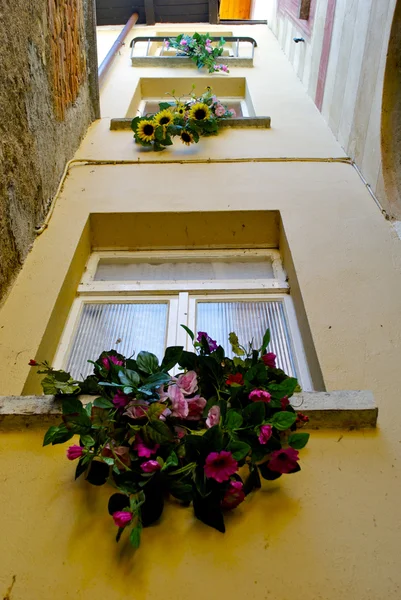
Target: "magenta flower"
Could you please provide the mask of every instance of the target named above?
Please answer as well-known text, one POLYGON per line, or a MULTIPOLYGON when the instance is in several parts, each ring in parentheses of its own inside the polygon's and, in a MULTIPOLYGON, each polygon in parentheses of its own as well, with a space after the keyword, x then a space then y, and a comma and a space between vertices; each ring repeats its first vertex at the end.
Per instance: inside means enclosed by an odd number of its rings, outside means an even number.
POLYGON ((272 471, 283 473, 291 473, 298 465, 299 454, 298 451, 292 448, 286 448, 288 449, 283 449, 272 452, 270 461, 268 463, 268 468, 272 471))
POLYGON ((180 41, 180 45, 185 46, 189 45, 188 44, 187 40, 183 39, 180 41))
POLYGON ((189 372, 179 375, 176 381, 176 385, 180 388, 182 393, 186 396, 189 395, 193 395, 197 391, 198 387, 197 379, 197 375, 195 371, 187 371, 189 372))
POLYGON ((262 360, 267 367, 274 368, 276 367, 276 354, 269 352, 262 356, 262 360))
POLYGON ((237 507, 245 498, 245 494, 243 490, 243 483, 240 481, 230 481, 229 487, 226 491, 221 504, 222 508, 227 509, 233 509, 237 507))
POLYGON ((187 400, 188 408, 188 413, 187 420, 199 420, 202 416, 203 411, 207 403, 205 399, 198 395, 187 400))
POLYGON ((288 396, 284 396, 280 401, 281 406, 282 410, 285 410, 286 408, 290 403, 288 396))
POLYGON ((133 516, 131 512, 127 511, 117 511, 112 514, 116 526, 120 528, 124 528, 127 524, 131 522, 133 516))
POLYGON ((149 404, 144 401, 135 401, 128 404, 124 413, 123 414, 128 417, 133 419, 137 419, 144 418, 149 408, 149 404))
POLYGON ((150 460, 146 461, 141 464, 141 469, 146 473, 152 473, 158 471, 161 467, 158 461, 154 460, 150 460))
POLYGON ((262 402, 269 403, 271 400, 271 394, 265 390, 261 389, 255 389, 250 392, 249 397, 248 395, 250 401, 257 402, 262 402))
POLYGON ((238 463, 234 460, 231 452, 227 451, 223 451, 219 452, 212 452, 207 456, 204 468, 204 470, 206 477, 211 478, 220 483, 229 479, 238 469, 238 463))
POLYGON ((212 53, 213 50, 211 46, 205 46, 205 50, 209 53, 212 53))
POLYGON ((213 427, 214 425, 218 425, 220 420, 220 407, 217 405, 213 405, 210 409, 207 416, 206 422, 206 426, 209 428, 213 427))
POLYGON ((78 445, 73 445, 69 447, 68 448, 66 452, 66 453, 68 460, 74 460, 81 457, 82 456, 84 451, 82 447, 78 445))
POLYGON ((261 426, 259 431, 259 435, 258 437, 260 444, 266 444, 269 440, 272 435, 272 426, 267 424, 261 426))
POLYGON ((159 444, 145 444, 141 437, 138 434, 135 438, 134 446, 133 447, 136 451, 139 457, 150 458, 151 455, 156 453, 160 446, 159 444))
POLYGON ((220 104, 218 104, 215 109, 215 112, 218 117, 220 117, 224 116, 225 112, 226 112, 224 106, 220 104))
POLYGON ((117 366, 121 366, 124 364, 122 360, 119 360, 116 356, 112 355, 109 355, 111 356, 101 358, 101 361, 103 365, 103 367, 107 370, 109 370, 111 365, 109 364, 111 363, 117 366))
POLYGON ((223 64, 221 66, 220 64, 220 69, 224 72, 228 73, 229 71, 228 66, 223 64))
POLYGON ((121 409, 125 408, 129 403, 132 399, 131 397, 123 393, 122 391, 118 390, 114 397, 112 401, 116 408, 121 409))
POLYGON ((205 339, 208 344, 210 352, 212 352, 216 350, 218 346, 216 341, 209 337, 209 335, 205 332, 198 332, 197 337, 197 341, 200 342, 202 341, 202 338, 206 338, 205 339))
POLYGON ((176 385, 172 385, 168 387, 168 395, 171 401, 171 415, 174 417, 184 419, 187 417, 189 412, 188 403, 183 394, 180 388, 176 385))
POLYGON ((168 49, 169 49, 170 43, 168 40, 165 42, 165 48, 168 49))

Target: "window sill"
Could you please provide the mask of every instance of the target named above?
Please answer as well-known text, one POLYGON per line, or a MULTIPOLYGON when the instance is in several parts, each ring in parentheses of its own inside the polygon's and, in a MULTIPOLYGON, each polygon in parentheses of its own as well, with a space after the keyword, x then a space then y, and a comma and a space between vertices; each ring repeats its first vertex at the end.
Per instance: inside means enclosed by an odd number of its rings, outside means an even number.
MULTIPOLYGON (((312 430, 321 429, 341 429, 345 430, 376 427, 378 411, 373 395, 370 391, 336 391, 334 392, 304 392, 292 398, 294 408, 303 412, 310 420, 306 429, 312 430)), ((60 419, 61 413, 61 402, 53 396, 1 396, 0 401, 0 423, 14 427, 21 427, 60 419)), ((92 396, 81 396, 81 400, 92 400, 92 396)))
MULTIPOLYGON (((271 118, 266 116, 261 116, 257 117, 241 117, 221 120, 219 126, 223 128, 260 128, 267 129, 271 127, 271 118)), ((131 124, 132 118, 112 118, 110 121, 110 130, 114 131, 131 130, 131 124)))

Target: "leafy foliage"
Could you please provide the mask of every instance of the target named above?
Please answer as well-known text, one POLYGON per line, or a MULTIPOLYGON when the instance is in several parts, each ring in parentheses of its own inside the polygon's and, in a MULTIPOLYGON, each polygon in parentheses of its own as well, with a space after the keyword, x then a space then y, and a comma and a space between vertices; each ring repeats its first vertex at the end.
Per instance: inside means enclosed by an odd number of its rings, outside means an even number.
POLYGON ((75 381, 69 373, 52 369, 48 363, 35 364, 45 376, 42 382, 44 389, 58 394, 62 401, 62 422, 57 426, 51 426, 45 434, 43 445, 66 443, 75 435, 79 436, 79 444, 68 447, 67 458, 78 461, 74 478, 83 476, 89 484, 99 486, 109 483, 114 489, 109 501, 108 509, 118 527, 117 542, 127 528, 133 548, 139 547, 142 529, 159 519, 163 511, 166 492, 184 504, 192 503, 196 518, 221 532, 225 532, 224 511, 235 507, 252 491, 261 487, 261 478, 271 481, 299 471, 298 453, 308 442, 309 434, 296 430, 308 420, 306 416, 295 412, 287 398, 299 389, 298 382, 275 367, 275 354, 264 355, 271 336, 267 330, 260 350, 241 345, 236 334, 230 332, 229 341, 236 356, 232 359, 226 357, 224 349, 204 332, 194 333, 184 326, 194 345, 194 352, 184 351, 182 347, 168 347, 160 364, 154 353, 140 352, 135 359, 127 359, 113 350, 105 351, 93 364, 93 374, 84 381, 75 381), (85 406, 78 397, 79 391, 90 388, 96 397, 85 406), (249 477, 243 482, 241 477, 242 469, 249 469, 249 477), (172 369, 181 369, 181 374, 174 376, 170 374, 172 369))

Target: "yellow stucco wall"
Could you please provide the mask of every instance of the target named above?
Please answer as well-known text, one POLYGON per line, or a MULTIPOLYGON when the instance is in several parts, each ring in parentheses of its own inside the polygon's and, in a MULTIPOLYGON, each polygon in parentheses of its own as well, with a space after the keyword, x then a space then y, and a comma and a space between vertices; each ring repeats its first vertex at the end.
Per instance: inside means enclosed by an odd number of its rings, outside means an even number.
MULTIPOLYGON (((242 34, 257 37, 259 45, 254 69, 236 69, 233 75, 246 77, 256 112, 272 116, 272 130, 227 130, 189 150, 179 145, 161 154, 143 153, 134 146, 130 132, 108 132, 109 117, 125 116, 142 71, 130 68, 126 48, 108 78, 103 95, 103 119, 92 126, 76 156, 109 160, 140 160, 139 164, 112 166, 72 166, 47 230, 38 238, 0 314, 0 393, 15 394, 36 390, 27 364, 30 357, 51 359, 92 244, 111 238, 104 226, 112 226, 106 215, 131 215, 126 221, 120 216, 121 242, 126 246, 133 213, 280 211, 281 251, 292 256, 294 287, 299 288, 326 389, 373 389, 379 408, 378 431, 314 433, 309 448, 302 453, 302 473, 263 485, 263 491, 250 497, 227 521, 227 532, 224 536, 195 521, 191 510, 168 504, 160 524, 145 530, 142 549, 135 554, 114 542, 114 525, 105 512, 109 491, 73 482, 73 467, 64 457, 65 447, 41 448, 42 428, 38 426, 18 430, 2 425, 0 439, 0 526, 2 534, 0 570, 1 596, 16 576, 11 600, 95 599, 126 600, 233 598, 298 600, 399 600, 401 583, 400 536, 400 369, 401 243, 350 165, 331 163, 287 162, 260 162, 267 157, 340 157, 345 155, 287 63, 272 35, 263 27, 241 29, 242 34), (235 162, 207 164, 208 158, 235 162), (198 164, 185 163, 187 158, 204 160, 198 164), (164 164, 142 164, 150 159, 164 164)), ((129 247, 146 246, 146 236, 137 234, 129 247)), ((199 78, 197 71, 185 69, 178 74, 199 78)), ((148 68, 146 76, 166 75, 148 68)), ((219 243, 215 230, 208 244, 219 243)), ((111 236, 119 245, 119 231, 111 236)), ((202 225, 201 235, 207 235, 207 225, 202 225)), ((177 77, 176 69, 166 76, 177 77)))

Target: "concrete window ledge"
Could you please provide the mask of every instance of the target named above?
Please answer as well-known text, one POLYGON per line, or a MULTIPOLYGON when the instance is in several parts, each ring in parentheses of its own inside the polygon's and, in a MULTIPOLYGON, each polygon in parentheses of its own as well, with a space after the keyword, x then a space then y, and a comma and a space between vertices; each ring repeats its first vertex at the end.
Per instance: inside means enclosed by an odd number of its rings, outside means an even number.
MULTIPOLYGON (((333 392, 305 392, 295 395, 291 400, 295 409, 301 411, 311 418, 306 429, 341 429, 372 428, 376 427, 378 411, 373 395, 370 391, 337 391, 333 392)), ((53 396, 0 396, 0 423, 18 426, 27 426, 43 422, 57 422, 61 414, 61 401, 53 396)), ((93 396, 80 396, 83 402, 93 400, 93 396)))
MULTIPOLYGON (((271 126, 271 118, 267 116, 260 116, 256 117, 240 117, 221 120, 219 126, 222 128, 258 128, 269 129, 271 126)), ((114 131, 131 130, 131 118, 112 118, 110 121, 110 130, 114 131)))

